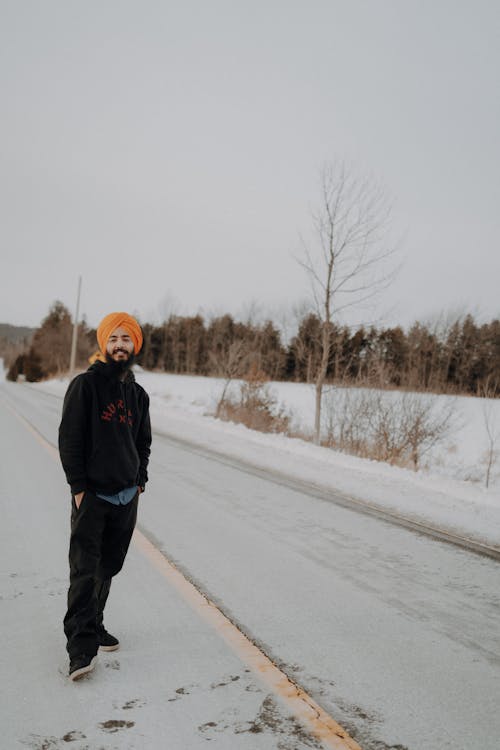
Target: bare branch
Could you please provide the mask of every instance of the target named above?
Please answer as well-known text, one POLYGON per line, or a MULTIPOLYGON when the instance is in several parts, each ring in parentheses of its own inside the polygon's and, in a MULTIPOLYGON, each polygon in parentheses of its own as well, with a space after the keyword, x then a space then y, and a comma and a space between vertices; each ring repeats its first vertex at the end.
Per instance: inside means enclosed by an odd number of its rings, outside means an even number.
POLYGON ((324 163, 320 173, 320 204, 312 216, 319 249, 314 255, 304 242, 304 260, 298 261, 308 275, 322 329, 321 344, 321 361, 316 379, 315 440, 319 443, 321 396, 328 369, 332 344, 331 331, 334 317, 347 308, 362 304, 376 296, 391 283, 396 271, 385 269, 385 265, 392 260, 395 250, 387 244, 388 229, 391 211, 384 192, 374 181, 368 178, 361 179, 348 170, 343 162, 324 163))

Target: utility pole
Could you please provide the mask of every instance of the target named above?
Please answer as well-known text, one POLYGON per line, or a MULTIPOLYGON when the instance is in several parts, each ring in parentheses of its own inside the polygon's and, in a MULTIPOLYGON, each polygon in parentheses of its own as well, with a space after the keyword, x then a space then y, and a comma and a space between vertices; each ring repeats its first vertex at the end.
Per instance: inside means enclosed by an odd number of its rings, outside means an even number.
POLYGON ((71 348, 70 365, 70 371, 69 375, 71 380, 73 376, 75 368, 76 354, 77 343, 78 325, 80 298, 82 278, 80 275, 78 278, 78 288, 77 297, 76 310, 73 327, 72 342, 71 348))

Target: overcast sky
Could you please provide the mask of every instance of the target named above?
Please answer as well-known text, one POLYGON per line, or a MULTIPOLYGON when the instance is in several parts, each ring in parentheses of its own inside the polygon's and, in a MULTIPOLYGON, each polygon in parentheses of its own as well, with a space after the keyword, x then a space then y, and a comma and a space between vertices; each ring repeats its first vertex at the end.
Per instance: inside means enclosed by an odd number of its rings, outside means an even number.
POLYGON ((155 322, 172 311, 181 314, 243 313, 251 304, 267 313, 288 309, 308 297, 308 279, 293 256, 301 253, 300 236, 311 237, 311 212, 319 203, 319 170, 324 162, 339 159, 382 182, 393 204, 393 237, 400 237, 402 269, 374 312, 383 324, 406 324, 441 312, 469 310, 486 320, 500 315, 500 146, 500 3, 496 0, 197 0, 79 0, 0 0, 0 235, 2 259, 0 321, 37 326, 57 298, 74 310, 78 276, 83 275, 81 311, 93 326, 110 310, 123 309, 155 322))

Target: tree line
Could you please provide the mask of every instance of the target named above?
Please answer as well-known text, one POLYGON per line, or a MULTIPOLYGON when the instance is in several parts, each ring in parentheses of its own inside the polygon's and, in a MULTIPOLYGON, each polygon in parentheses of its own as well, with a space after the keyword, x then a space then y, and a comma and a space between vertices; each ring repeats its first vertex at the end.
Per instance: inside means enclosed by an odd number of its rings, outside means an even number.
MULTIPOLYGON (((446 325, 433 325, 417 322, 406 330, 399 326, 386 328, 360 327, 355 330, 332 323, 329 328, 330 343, 326 378, 329 383, 447 393, 500 396, 500 320, 478 324, 471 315, 465 315, 446 325)), ((258 371, 267 379, 314 383, 324 351, 324 326, 319 316, 309 311, 299 320, 296 334, 286 343, 278 326, 271 320, 260 323, 236 321, 229 313, 206 321, 201 315, 189 316, 172 315, 161 325, 143 324, 144 346, 136 361, 146 369, 174 373, 234 378, 243 377, 251 370, 258 371)), ((68 372, 72 325, 71 315, 61 302, 56 302, 34 335, 29 348, 7 361, 9 379, 16 380, 19 374, 31 382, 68 372)), ((82 322, 78 327, 77 367, 84 368, 96 347, 95 331, 82 322)))
MULTIPOLYGON (((37 382, 44 379, 66 373, 69 369, 73 323, 71 314, 61 301, 55 301, 51 307, 48 314, 43 320, 40 326, 30 336, 23 349, 19 352, 19 344, 14 348, 7 346, 1 351, 7 368, 7 379, 15 381, 20 375, 30 382, 37 382)), ((92 351, 96 348, 95 331, 89 328, 84 321, 79 324, 78 331, 76 361, 78 367, 83 368, 88 365, 88 359, 92 351)))
MULTIPOLYGON (((470 314, 443 328, 417 322, 406 331, 400 326, 379 329, 375 327, 352 329, 346 326, 331 325, 327 378, 329 382, 424 391, 478 394, 486 389, 494 395, 500 395, 500 320, 478 325, 470 314)), ((296 335, 285 345, 278 327, 271 320, 259 325, 234 321, 230 315, 219 316, 206 324, 201 316, 187 317, 173 316, 161 326, 144 325, 145 341, 141 361, 145 369, 157 369, 177 373, 228 376, 243 376, 253 365, 269 379, 313 383, 319 367, 323 351, 321 320, 315 313, 307 313, 299 323, 296 335)))

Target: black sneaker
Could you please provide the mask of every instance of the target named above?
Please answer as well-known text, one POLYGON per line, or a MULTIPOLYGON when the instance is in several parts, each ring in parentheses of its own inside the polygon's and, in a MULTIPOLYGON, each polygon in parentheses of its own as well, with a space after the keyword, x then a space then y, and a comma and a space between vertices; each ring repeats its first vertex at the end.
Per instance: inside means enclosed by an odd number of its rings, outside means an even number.
POLYGON ((102 651, 116 651, 119 647, 119 640, 104 629, 103 629, 98 632, 99 648, 102 651))
POLYGON ((70 659, 69 678, 72 681, 76 681, 86 674, 90 672, 94 669, 97 658, 97 656, 92 656, 85 654, 81 654, 70 659))

